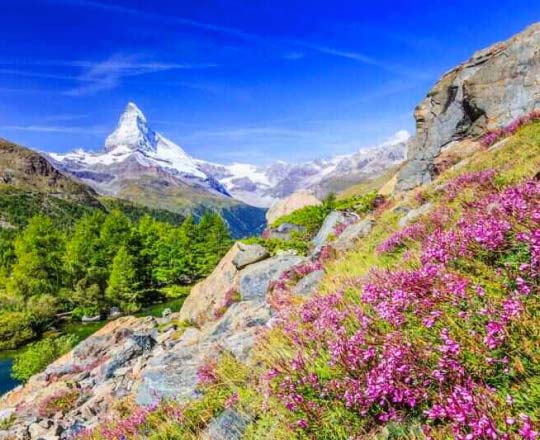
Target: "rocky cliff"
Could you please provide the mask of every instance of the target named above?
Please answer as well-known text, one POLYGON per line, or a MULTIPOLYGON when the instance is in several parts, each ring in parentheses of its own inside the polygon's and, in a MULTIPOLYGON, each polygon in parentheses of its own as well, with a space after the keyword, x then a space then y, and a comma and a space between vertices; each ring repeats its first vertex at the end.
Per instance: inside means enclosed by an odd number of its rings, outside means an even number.
POLYGON ((521 33, 504 42, 498 43, 473 55, 471 59, 448 72, 442 78, 429 92, 426 97, 416 108, 415 115, 417 130, 408 152, 408 162, 398 174, 397 190, 407 190, 431 180, 436 170, 434 161, 446 147, 450 147, 453 142, 477 137, 487 130, 508 124, 514 119, 540 107, 540 24, 534 24, 521 33))

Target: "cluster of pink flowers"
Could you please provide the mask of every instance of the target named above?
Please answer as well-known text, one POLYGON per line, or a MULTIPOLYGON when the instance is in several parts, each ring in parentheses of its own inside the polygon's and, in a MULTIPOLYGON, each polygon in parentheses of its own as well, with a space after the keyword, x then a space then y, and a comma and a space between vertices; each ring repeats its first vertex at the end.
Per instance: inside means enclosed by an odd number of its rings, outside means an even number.
POLYGON ((495 143, 502 138, 516 133, 522 126, 530 123, 536 121, 540 121, 540 110, 534 110, 532 112, 513 121, 508 125, 502 128, 495 130, 491 131, 484 135, 481 141, 485 147, 489 147, 495 143))
POLYGON ((425 224, 419 222, 408 226, 393 234, 387 239, 379 245, 376 249, 378 253, 382 253, 393 252, 398 248, 405 245, 409 239, 415 241, 425 236, 427 231, 425 224))
POLYGON ((98 438, 101 440, 123 440, 140 438, 141 431, 145 431, 150 416, 159 413, 161 417, 171 422, 181 423, 184 419, 183 407, 174 401, 161 401, 157 400, 149 406, 137 406, 133 408, 128 416, 122 419, 118 419, 110 420, 92 429, 85 429, 77 433, 75 438, 81 440, 92 440, 98 438))
POLYGON ((502 425, 495 415, 496 392, 469 370, 464 358, 469 349, 447 324, 458 318, 475 323, 475 331, 469 335, 475 348, 484 352, 486 370, 501 364, 505 373, 509 372, 509 360, 503 351, 513 324, 518 323, 526 308, 525 297, 538 292, 540 277, 540 182, 531 181, 498 192, 493 184, 494 172, 488 171, 463 176, 450 183, 449 197, 454 198, 464 186, 478 189, 479 199, 465 204, 465 213, 454 228, 448 228, 446 214, 408 227, 388 239, 378 248, 378 252, 388 252, 412 239, 421 244, 419 267, 408 270, 374 269, 364 278, 331 295, 313 297, 292 313, 289 309, 285 319, 277 320, 296 351, 296 356, 277 365, 266 377, 272 392, 296 418, 295 429, 314 430, 327 401, 337 401, 374 424, 405 420, 410 413, 425 415, 425 434, 429 438, 432 424, 442 422, 449 426, 455 438, 465 440, 510 438, 518 434, 527 439, 538 439, 538 424, 525 415, 502 425), (476 259, 488 265, 508 289, 503 298, 496 301, 489 298, 477 280, 457 270, 462 263, 476 259), (514 250, 517 245, 524 247, 524 260, 517 269, 500 263, 500 257, 514 250), (323 358, 333 373, 319 376, 315 367, 323 358), (410 328, 423 328, 423 343, 411 337, 410 328), (351 290, 360 291, 359 298, 350 298, 351 290), (447 318, 450 309, 456 318, 447 318))
POLYGON ((216 369, 217 365, 217 361, 212 359, 208 359, 197 369, 197 375, 198 383, 203 386, 211 385, 217 383, 218 377, 216 369))
POLYGON ((102 425, 100 432, 101 435, 104 439, 109 440, 125 439, 137 435, 142 426, 146 423, 148 416, 155 410, 156 406, 152 405, 147 407, 136 407, 128 417, 115 424, 110 425, 106 424, 102 425))
POLYGON ((444 190, 449 200, 453 200, 458 194, 466 188, 474 188, 475 190, 484 189, 494 189, 494 184, 495 171, 491 169, 487 169, 487 170, 462 174, 450 181, 444 186, 444 190))

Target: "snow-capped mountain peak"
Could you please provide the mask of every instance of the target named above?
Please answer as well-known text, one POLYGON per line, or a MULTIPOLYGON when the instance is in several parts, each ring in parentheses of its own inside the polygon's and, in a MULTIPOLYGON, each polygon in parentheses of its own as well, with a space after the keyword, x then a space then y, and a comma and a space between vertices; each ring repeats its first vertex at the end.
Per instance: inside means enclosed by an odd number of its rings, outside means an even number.
POLYGON ((212 176, 202 171, 200 166, 178 145, 151 129, 145 116, 135 103, 130 102, 120 117, 116 128, 106 139, 103 151, 99 153, 92 153, 79 149, 67 154, 60 154, 52 153, 48 156, 63 170, 80 178, 99 192, 106 194, 116 194, 127 180, 135 180, 144 175, 159 176, 160 179, 170 179, 178 184, 183 184, 205 190, 214 195, 219 194, 230 197, 226 189, 212 176))
POLYGON ((117 148, 127 149, 132 151, 155 152, 157 147, 157 137, 155 132, 148 127, 147 119, 142 112, 134 103, 130 102, 126 107, 120 118, 116 128, 107 138, 105 142, 105 151, 109 152, 117 148))
POLYGON ((289 163, 282 161, 277 161, 265 166, 257 166, 239 163, 228 165, 211 164, 203 161, 197 161, 203 170, 215 176, 225 187, 232 196, 253 206, 269 207, 280 198, 284 198, 300 189, 310 190, 320 197, 324 197, 329 192, 343 190, 350 186, 380 175, 389 169, 398 165, 406 159, 408 142, 411 136, 406 130, 401 130, 379 145, 360 149, 355 153, 347 155, 340 155, 325 159, 318 159, 303 163, 289 163))

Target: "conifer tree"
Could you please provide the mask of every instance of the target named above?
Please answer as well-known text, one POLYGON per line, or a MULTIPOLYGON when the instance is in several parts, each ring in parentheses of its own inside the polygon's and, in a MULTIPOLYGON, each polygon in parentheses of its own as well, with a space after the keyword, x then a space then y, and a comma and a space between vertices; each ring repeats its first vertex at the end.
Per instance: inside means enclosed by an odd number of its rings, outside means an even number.
POLYGON ((137 290, 139 286, 137 280, 134 257, 130 255, 125 246, 121 246, 118 251, 113 260, 108 286, 106 291, 106 295, 111 304, 119 306, 123 311, 132 312, 138 308, 137 298, 138 294, 137 290))
POLYGON ((100 238, 101 230, 105 216, 99 211, 84 216, 76 222, 73 232, 69 234, 69 238, 66 244, 66 251, 64 257, 65 267, 69 276, 70 285, 73 289, 76 285, 87 285, 96 284, 104 290, 107 279, 108 272, 104 252, 104 247, 100 238))
POLYGON ((49 294, 53 295, 57 294, 61 286, 63 273, 62 268, 62 257, 64 249, 63 237, 54 226, 50 218, 40 215, 31 219, 22 234, 16 238, 14 245, 16 259, 10 279, 7 283, 8 290, 14 294, 27 298, 36 295, 49 294))

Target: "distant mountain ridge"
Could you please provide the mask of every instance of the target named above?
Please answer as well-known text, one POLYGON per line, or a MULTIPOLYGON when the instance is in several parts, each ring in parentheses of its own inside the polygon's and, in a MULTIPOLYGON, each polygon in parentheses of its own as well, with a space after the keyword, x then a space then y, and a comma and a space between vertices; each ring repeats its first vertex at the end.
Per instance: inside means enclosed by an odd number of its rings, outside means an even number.
POLYGON ((90 153, 81 149, 64 155, 53 153, 48 154, 58 166, 65 171, 79 178, 103 194, 120 195, 126 181, 137 179, 142 175, 162 177, 179 186, 191 187, 195 191, 204 191, 211 195, 220 195, 229 196, 225 188, 211 176, 204 173, 191 157, 180 147, 154 131, 149 127, 145 116, 134 103, 129 103, 120 118, 117 126, 105 141, 104 150, 99 153, 90 153))
POLYGON ((320 196, 329 190, 339 191, 364 179, 374 177, 406 159, 407 145, 410 135, 405 131, 400 131, 385 143, 373 148, 364 148, 353 154, 296 164, 278 161, 266 166, 238 163, 224 165, 193 158, 179 146, 150 128, 142 111, 133 103, 129 103, 120 118, 117 127, 107 138, 102 152, 92 153, 80 150, 65 154, 49 153, 49 157, 63 170, 79 178, 102 194, 133 198, 133 187, 141 186, 133 182, 144 176, 153 180, 152 185, 162 187, 168 185, 181 191, 186 198, 183 202, 189 204, 205 204, 203 199, 210 197, 214 203, 230 203, 234 200, 253 206, 267 208, 279 199, 287 196, 299 189, 311 189, 320 196))

